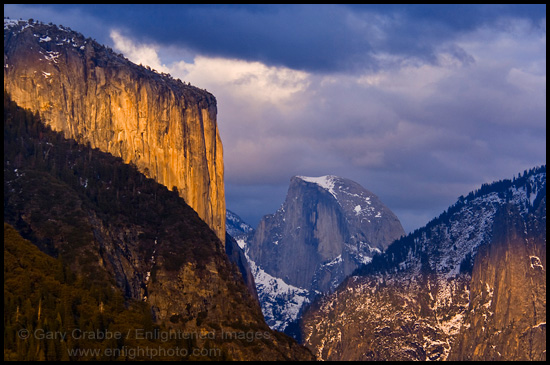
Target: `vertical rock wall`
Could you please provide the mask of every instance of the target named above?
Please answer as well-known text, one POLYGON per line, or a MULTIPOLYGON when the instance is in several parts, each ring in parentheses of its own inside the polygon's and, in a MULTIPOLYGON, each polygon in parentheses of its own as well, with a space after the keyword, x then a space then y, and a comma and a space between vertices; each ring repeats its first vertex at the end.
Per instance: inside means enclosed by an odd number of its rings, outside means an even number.
POLYGON ((217 109, 215 97, 209 93, 131 63, 123 57, 75 32, 59 27, 22 22, 4 28, 4 88, 19 105, 38 113, 52 129, 63 132, 65 136, 120 157, 127 163, 133 163, 147 176, 170 188, 176 187, 180 195, 216 233, 221 240, 225 242, 225 209, 223 151, 216 120, 217 109))
POLYGON ((511 204, 500 209, 495 219, 493 239, 491 243, 482 247, 475 259, 470 288, 470 305, 455 346, 450 357, 451 360, 546 360, 546 231, 537 232, 536 226, 545 220, 545 204, 542 204, 537 212, 538 218, 524 221, 515 207, 511 204))
POLYGON ((252 260, 269 274, 282 279, 291 285, 314 291, 327 292, 333 289, 362 263, 370 260, 373 255, 404 234, 403 228, 397 218, 376 196, 353 181, 335 176, 326 176, 319 178, 295 177, 291 179, 285 202, 275 214, 265 216, 261 221, 249 246, 249 254, 252 260), (312 181, 323 181, 331 186, 324 187, 312 181))

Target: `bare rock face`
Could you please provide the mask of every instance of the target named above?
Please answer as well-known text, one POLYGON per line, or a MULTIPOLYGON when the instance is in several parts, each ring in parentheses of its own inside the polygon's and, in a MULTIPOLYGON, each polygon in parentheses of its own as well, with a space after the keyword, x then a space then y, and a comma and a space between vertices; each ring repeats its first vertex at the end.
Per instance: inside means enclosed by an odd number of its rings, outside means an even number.
POLYGON ((266 272, 292 285, 314 291, 326 292, 332 289, 361 264, 369 261, 375 253, 384 249, 394 240, 404 234, 403 228, 397 218, 376 196, 353 181, 335 176, 326 176, 318 178, 302 177, 297 176, 291 179, 286 199, 281 208, 273 215, 265 216, 260 223, 249 246, 249 257, 266 272))
MULTIPOLYGON (((546 225, 539 219, 525 222, 514 205, 510 204, 502 208, 495 217, 494 236, 490 244, 481 248, 476 257, 473 269, 470 291, 470 304, 457 343, 451 355, 451 359, 462 360, 545 360, 546 340, 546 237, 535 225, 546 225)), ((545 220, 545 204, 541 204, 537 215, 545 220)))
POLYGON ((176 187, 180 195, 216 233, 221 240, 225 242, 225 211, 223 151, 216 120, 217 109, 215 97, 207 92, 134 64, 94 41, 65 28, 35 23, 4 21, 4 88, 18 105, 38 113, 51 128, 64 133, 66 137, 120 157, 127 163, 135 164, 141 172, 171 189, 176 187))
POLYGON ((263 218, 256 229, 241 240, 253 272, 263 314, 271 328, 282 331, 299 340, 297 322, 305 305, 322 293, 331 291, 359 266, 371 260, 374 255, 384 249, 394 240, 404 234, 403 228, 395 215, 372 193, 349 179, 329 175, 320 177, 295 176, 291 179, 286 199, 278 211, 263 218))

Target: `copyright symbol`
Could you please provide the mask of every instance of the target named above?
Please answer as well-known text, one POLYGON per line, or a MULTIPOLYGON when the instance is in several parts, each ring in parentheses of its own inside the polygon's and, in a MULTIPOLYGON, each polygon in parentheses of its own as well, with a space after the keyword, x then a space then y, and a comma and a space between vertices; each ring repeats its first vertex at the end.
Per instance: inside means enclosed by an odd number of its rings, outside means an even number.
POLYGON ((29 336, 29 331, 26 329, 22 329, 18 331, 18 336, 19 338, 24 340, 28 338, 29 336))

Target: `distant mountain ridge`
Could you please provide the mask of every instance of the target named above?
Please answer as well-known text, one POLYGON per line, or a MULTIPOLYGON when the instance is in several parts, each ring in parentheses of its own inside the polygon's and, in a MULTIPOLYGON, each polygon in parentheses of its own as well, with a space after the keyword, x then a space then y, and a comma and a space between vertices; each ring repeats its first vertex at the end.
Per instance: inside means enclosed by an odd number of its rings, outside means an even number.
POLYGON ((335 292, 314 303, 303 315, 301 325, 304 342, 321 360, 539 360, 545 359, 546 306, 546 165, 526 171, 513 179, 483 185, 480 189, 458 199, 457 203, 425 226, 391 244, 384 253, 375 256, 371 262, 359 268, 339 286, 335 292))
POLYGON ((228 209, 226 211, 226 227, 227 233, 237 240, 250 234, 254 232, 254 228, 245 222, 235 213, 228 209))

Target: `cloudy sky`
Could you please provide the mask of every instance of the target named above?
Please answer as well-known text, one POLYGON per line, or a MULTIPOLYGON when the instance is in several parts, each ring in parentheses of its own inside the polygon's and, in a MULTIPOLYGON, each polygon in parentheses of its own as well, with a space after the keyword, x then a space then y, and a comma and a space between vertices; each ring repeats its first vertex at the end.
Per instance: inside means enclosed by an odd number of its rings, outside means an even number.
POLYGON ((400 219, 407 232, 419 228, 467 193, 487 182, 512 177, 525 170, 546 163, 546 5, 377 5, 65 5, 4 5, 4 16, 62 24, 113 48, 135 62, 145 64, 214 93, 218 103, 218 122, 224 147, 227 207, 255 226, 263 215, 273 213, 284 200, 290 178, 295 175, 318 176, 332 174, 352 179, 377 195, 400 219))

